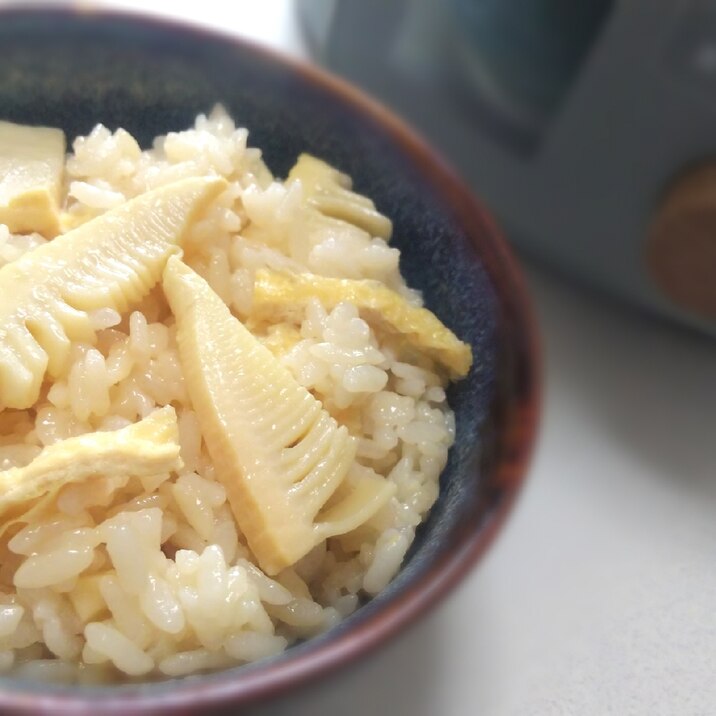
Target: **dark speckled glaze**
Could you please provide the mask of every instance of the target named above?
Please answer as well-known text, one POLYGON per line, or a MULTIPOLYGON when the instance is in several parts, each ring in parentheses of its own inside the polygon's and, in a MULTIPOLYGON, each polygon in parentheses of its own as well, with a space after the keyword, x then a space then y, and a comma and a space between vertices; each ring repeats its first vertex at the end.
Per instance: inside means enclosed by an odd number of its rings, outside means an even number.
POLYGON ((123 126, 146 144, 157 134, 188 126, 198 112, 205 111, 221 100, 240 125, 249 127, 251 144, 263 148, 267 163, 279 177, 285 174, 301 151, 313 152, 353 176, 357 190, 373 198, 381 211, 394 218, 394 244, 402 250, 402 269, 409 283, 423 290, 427 305, 461 337, 471 342, 477 361, 468 378, 450 390, 450 400, 457 417, 457 439, 441 481, 442 494, 420 532, 404 567, 389 588, 332 631, 267 662, 208 675, 158 683, 100 687, 60 687, 0 678, 0 712, 97 713, 206 713, 213 708, 236 706, 269 697, 343 664, 374 647, 420 615, 461 578, 492 541, 522 482, 536 429, 539 395, 535 329, 519 272, 510 253, 488 216, 451 172, 394 116, 339 80, 311 68, 297 65, 247 43, 173 24, 120 15, 56 10, 32 11, 14 9, 0 12, 0 118, 62 127, 69 137, 88 131, 98 120, 112 128, 123 126))

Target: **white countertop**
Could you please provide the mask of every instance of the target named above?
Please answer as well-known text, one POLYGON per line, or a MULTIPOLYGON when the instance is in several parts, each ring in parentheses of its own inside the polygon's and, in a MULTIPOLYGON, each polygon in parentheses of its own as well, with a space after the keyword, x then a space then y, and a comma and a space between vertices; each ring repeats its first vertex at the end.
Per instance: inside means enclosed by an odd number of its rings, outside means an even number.
MULTIPOLYGON (((495 546, 459 589, 424 621, 358 665, 301 694, 255 711, 264 716, 376 715, 410 716, 638 715, 642 716, 716 714, 716 343, 682 331, 579 292, 536 270, 528 272, 541 321, 546 353, 545 411, 541 438, 526 489, 495 546)), ((192 1, 124 0, 114 4, 171 14, 256 38, 300 57, 306 54, 288 1, 230 4, 213 0, 192 1)))

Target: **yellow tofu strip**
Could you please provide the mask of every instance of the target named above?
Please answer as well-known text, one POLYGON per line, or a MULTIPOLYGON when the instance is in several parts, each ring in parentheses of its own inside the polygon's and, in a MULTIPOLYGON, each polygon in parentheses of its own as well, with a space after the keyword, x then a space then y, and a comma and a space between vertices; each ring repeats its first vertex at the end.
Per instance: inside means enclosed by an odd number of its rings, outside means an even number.
POLYGON ((12 233, 23 233, 38 232, 48 238, 54 237, 60 230, 59 214, 60 192, 62 184, 64 168, 65 140, 64 134, 60 129, 28 126, 0 121, 0 224, 6 224, 12 233))
MULTIPOLYGON (((261 336, 257 336, 262 344, 277 358, 281 358, 288 353, 301 341, 302 337, 299 330, 296 326, 285 323, 281 323, 270 327, 266 334, 261 336)), ((253 326, 246 325, 254 333, 253 326)))
POLYGON ((372 200, 351 190, 351 178, 321 160, 307 154, 302 153, 287 177, 287 183, 297 180, 301 182, 307 202, 325 216, 341 220, 363 229, 371 235, 388 240, 392 233, 392 222, 385 216, 378 212, 372 200))
POLYGON ((149 292, 159 279, 168 257, 178 251, 184 236, 196 217, 226 185, 224 180, 208 177, 185 179, 146 193, 29 252, 0 270, 0 407, 24 409, 31 406, 37 400, 45 372, 56 378, 65 368, 73 340, 95 341, 87 311, 107 307, 123 312, 149 292))
POLYGON ((261 568, 270 576, 293 564, 327 537, 348 532, 369 519, 393 494, 394 486, 378 475, 363 476, 349 483, 346 479, 355 459, 356 441, 328 413, 316 399, 294 379, 290 372, 234 317, 206 281, 175 257, 170 257, 164 275, 163 288, 176 320, 179 354, 188 391, 219 480, 225 487, 234 516, 261 568), (331 500, 341 487, 338 501, 331 500))
POLYGON ((472 351, 470 345, 461 341, 429 310, 411 305, 402 296, 376 281, 331 278, 308 273, 290 274, 260 268, 256 273, 252 307, 252 316, 258 320, 277 321, 286 319, 299 320, 311 299, 316 297, 328 311, 343 301, 354 304, 360 311, 369 313, 388 332, 400 334, 417 349, 425 352, 447 369, 453 378, 465 377, 472 364, 472 351))
POLYGON ((174 408, 167 406, 154 412, 139 422, 116 431, 94 432, 66 439, 44 448, 40 454, 25 467, 13 468, 0 472, 0 523, 2 532, 37 500, 52 497, 65 485, 84 481, 95 476, 148 476, 182 468, 177 418, 174 408))

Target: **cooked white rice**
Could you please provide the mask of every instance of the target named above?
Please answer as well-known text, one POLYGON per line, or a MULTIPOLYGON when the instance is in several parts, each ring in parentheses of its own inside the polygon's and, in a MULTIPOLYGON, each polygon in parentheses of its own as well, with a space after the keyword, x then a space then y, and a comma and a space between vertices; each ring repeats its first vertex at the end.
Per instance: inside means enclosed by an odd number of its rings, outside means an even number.
MULTIPOLYGON (((92 683, 131 677, 179 676, 270 657, 297 640, 320 633, 357 609, 362 600, 381 591, 397 573, 418 527, 438 495, 438 479, 454 436, 454 418, 445 401, 445 380, 428 357, 404 356, 397 342, 365 321, 354 306, 343 302, 329 312, 315 299, 300 322, 300 341, 285 351, 279 327, 253 326, 293 373, 360 440, 356 470, 372 468, 397 486, 390 505, 354 533, 322 543, 293 567, 270 579, 254 564, 205 449, 180 370, 173 322, 160 288, 125 316, 105 308, 91 316, 99 336, 95 345, 76 343, 67 373, 46 386, 33 409, 0 411, 0 469, 25 465, 47 445, 85 432, 121 428, 170 403, 178 410, 184 471, 116 481, 102 476, 63 488, 57 498, 55 516, 0 539, 0 670, 34 678, 92 683)), ((418 304, 421 298, 405 286, 398 269, 399 251, 351 226, 322 233, 304 222, 301 187, 275 181, 257 149, 247 148, 247 134, 219 107, 208 116, 200 115, 192 129, 157 138, 152 149, 144 152, 130 134, 98 125, 88 136, 76 138, 67 162, 66 211, 70 221, 81 222, 149 189, 189 176, 216 173, 229 179, 229 186, 189 238, 185 257, 241 319, 250 319, 253 273, 261 267, 302 269, 329 276, 378 279, 418 304)), ((44 242, 43 237, 13 235, 0 224, 0 266, 44 242)))

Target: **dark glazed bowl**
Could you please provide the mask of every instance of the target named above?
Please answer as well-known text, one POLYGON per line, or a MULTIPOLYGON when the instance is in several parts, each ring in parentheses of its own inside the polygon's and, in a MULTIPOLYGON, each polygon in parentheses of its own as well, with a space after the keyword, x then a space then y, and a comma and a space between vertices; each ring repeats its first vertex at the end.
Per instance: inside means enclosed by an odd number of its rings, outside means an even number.
POLYGON ((457 439, 441 481, 441 496, 419 533, 402 571, 386 590, 329 633, 294 647, 273 660, 212 674, 162 682, 105 687, 51 686, 9 678, 0 679, 0 712, 105 713, 205 712, 220 706, 236 706, 273 696, 363 655, 420 616, 464 576, 493 540, 521 485, 535 435, 539 398, 535 327, 520 272, 489 216, 448 168, 397 118, 346 84, 313 68, 295 64, 247 43, 174 24, 110 13, 8 9, 0 12, 0 119, 62 127, 69 137, 88 132, 95 123, 125 127, 146 145, 154 135, 189 126, 195 116, 220 100, 250 134, 251 145, 263 148, 267 164, 283 177, 299 153, 306 150, 327 160, 352 176, 357 190, 371 197, 394 221, 394 244, 402 250, 402 269, 409 283, 423 290, 427 305, 473 348, 477 363, 466 380, 451 388, 450 399, 457 416, 457 439))

